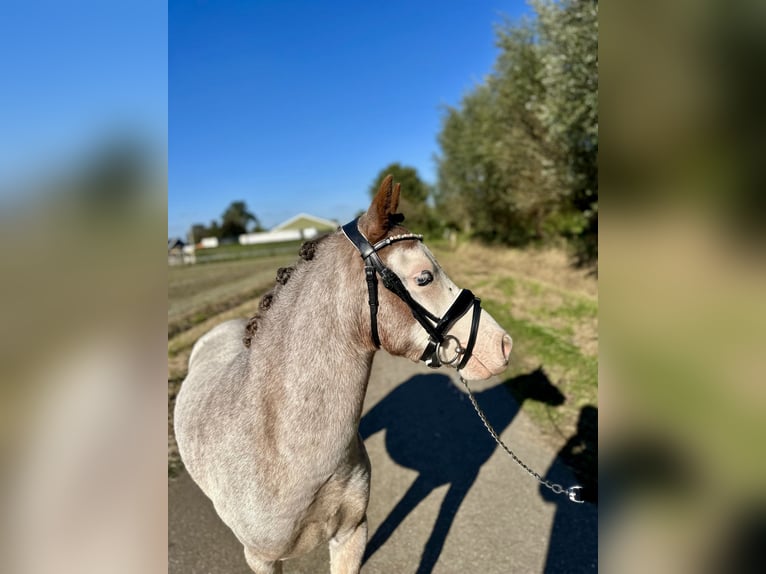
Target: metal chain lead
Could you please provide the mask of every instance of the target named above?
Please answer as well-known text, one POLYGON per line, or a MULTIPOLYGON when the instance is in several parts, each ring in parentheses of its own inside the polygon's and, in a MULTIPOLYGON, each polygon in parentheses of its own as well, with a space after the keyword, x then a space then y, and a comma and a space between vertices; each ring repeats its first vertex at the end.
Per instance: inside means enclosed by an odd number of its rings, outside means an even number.
POLYGON ((490 434, 498 444, 505 450, 507 454, 529 474, 542 484, 557 494, 566 494, 570 501, 577 503, 585 502, 579 497, 582 489, 582 486, 573 486, 566 489, 557 483, 553 483, 545 479, 527 465, 503 442, 487 419, 483 411, 479 406, 466 380, 459 374, 461 381, 467 390, 469 398, 480 419, 490 434))

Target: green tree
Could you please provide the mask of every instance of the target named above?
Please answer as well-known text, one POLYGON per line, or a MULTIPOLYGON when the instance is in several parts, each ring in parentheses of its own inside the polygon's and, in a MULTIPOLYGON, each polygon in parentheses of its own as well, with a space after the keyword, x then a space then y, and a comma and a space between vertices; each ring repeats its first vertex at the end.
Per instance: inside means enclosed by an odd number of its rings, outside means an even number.
POLYGON ((558 170, 567 193, 568 208, 574 215, 565 231, 567 236, 574 239, 580 257, 585 260, 595 258, 597 254, 598 193, 598 4, 596 0, 566 0, 559 2, 548 0, 532 0, 538 16, 537 28, 541 37, 540 50, 541 72, 538 76, 544 88, 543 96, 532 110, 546 130, 550 141, 560 150, 558 170))
POLYGON ((562 236, 573 242, 586 257, 594 257, 597 234, 597 85, 597 2, 589 0, 532 0, 538 18, 513 24, 506 22, 496 30, 500 53, 492 74, 485 81, 464 97, 459 106, 446 109, 438 139, 442 153, 437 157, 438 181, 434 196, 438 214, 447 224, 488 240, 522 245, 532 241, 546 243, 562 236))
POLYGON ((222 219, 220 233, 220 237, 225 238, 236 238, 240 235, 248 232, 248 227, 251 222, 254 228, 260 228, 260 224, 257 218, 253 213, 249 212, 244 201, 233 201, 223 214, 222 219))
POLYGON ((217 220, 212 220, 208 227, 199 223, 192 224, 189 234, 189 239, 195 243, 195 244, 200 242, 202 238, 209 237, 214 237, 221 238, 221 230, 217 220))
POLYGON ((501 132, 493 149, 501 176, 499 183, 505 187, 513 217, 514 228, 505 233, 511 243, 544 242, 561 235, 564 218, 561 213, 565 191, 557 166, 561 163, 562 150, 549 138, 546 126, 534 112, 536 104, 544 95, 544 84, 541 77, 544 73, 544 64, 540 57, 541 41, 534 24, 526 23, 521 26, 507 26, 498 30, 498 44, 502 49, 495 67, 495 72, 488 81, 495 95, 497 125, 501 132))
POLYGON ((212 220, 208 228, 207 227, 207 232, 206 236, 211 237, 222 238, 221 228, 216 220, 212 220))
POLYGON ((208 229, 202 224, 196 223, 191 226, 190 235, 191 235, 190 240, 195 244, 199 243, 203 237, 208 237, 208 229))
POLYGON ((426 234, 432 234, 437 230, 438 226, 434 216, 433 211, 429 204, 429 199, 432 194, 432 188, 422 180, 415 168, 394 162, 382 169, 377 175, 370 186, 369 191, 370 197, 374 197, 378 190, 382 181, 387 175, 392 174, 395 183, 401 183, 399 209, 407 218, 406 225, 414 231, 426 234))

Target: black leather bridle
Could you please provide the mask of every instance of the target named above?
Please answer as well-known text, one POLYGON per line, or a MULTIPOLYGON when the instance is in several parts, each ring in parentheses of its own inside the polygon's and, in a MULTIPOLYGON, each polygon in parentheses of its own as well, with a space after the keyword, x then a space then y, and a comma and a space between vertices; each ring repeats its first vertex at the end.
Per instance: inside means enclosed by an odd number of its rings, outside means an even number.
POLYGON ((405 302, 410 309, 413 316, 429 335, 429 341, 420 359, 430 367, 437 368, 443 364, 455 365, 458 370, 464 368, 471 356, 477 336, 481 312, 480 300, 471 291, 463 289, 443 316, 439 318, 415 301, 397 275, 383 263, 377 251, 399 241, 410 240, 422 241, 422 235, 407 234, 388 237, 372 245, 358 228, 358 218, 342 226, 342 231, 360 253, 365 265, 365 273, 368 290, 371 322, 371 334, 374 345, 379 349, 380 343, 377 326, 378 297, 377 286, 377 275, 380 275, 383 285, 405 302), (464 349, 456 337, 447 333, 464 314, 473 306, 472 324, 467 345, 464 349), (455 356, 448 360, 441 357, 442 345, 450 339, 455 343, 455 356))

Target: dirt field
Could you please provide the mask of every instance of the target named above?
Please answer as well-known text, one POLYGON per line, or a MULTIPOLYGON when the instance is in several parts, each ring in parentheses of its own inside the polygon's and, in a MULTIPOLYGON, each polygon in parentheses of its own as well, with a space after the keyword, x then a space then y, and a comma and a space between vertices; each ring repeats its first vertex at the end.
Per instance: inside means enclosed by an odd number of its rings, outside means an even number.
MULTIPOLYGON (((510 367, 504 378, 530 373, 530 383, 543 380, 555 386, 566 398, 563 404, 554 407, 539 401, 525 401, 523 408, 553 443, 574 434, 583 406, 597 406, 597 364, 598 342, 597 307, 597 282, 590 271, 572 268, 565 253, 554 249, 525 251, 466 243, 451 249, 445 246, 430 245, 441 265, 458 285, 469 288, 482 299, 482 304, 514 338, 514 348, 510 367)), ((169 268, 168 344, 169 472, 173 475, 180 466, 172 434, 172 410, 176 393, 185 375, 189 354, 196 339, 218 323, 233 317, 249 317, 256 311, 259 297, 273 285, 276 270, 295 261, 296 254, 169 268)), ((521 387, 508 389, 515 395, 522 395, 530 390, 521 387)))

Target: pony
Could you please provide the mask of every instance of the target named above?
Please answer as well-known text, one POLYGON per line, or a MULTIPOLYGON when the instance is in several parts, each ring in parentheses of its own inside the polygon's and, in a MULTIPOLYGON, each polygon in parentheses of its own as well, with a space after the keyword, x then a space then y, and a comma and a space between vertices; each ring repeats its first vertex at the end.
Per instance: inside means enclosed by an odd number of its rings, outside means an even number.
POLYGON ((359 573, 367 540, 367 509, 370 487, 370 463, 358 430, 373 357, 378 349, 435 367, 455 367, 466 380, 485 379, 506 370, 513 340, 484 309, 470 291, 456 287, 418 236, 402 227, 403 216, 397 212, 401 186, 387 176, 364 214, 330 235, 303 244, 298 264, 278 271, 276 287, 262 298, 258 313, 249 321, 233 319, 215 327, 196 342, 190 355, 188 372, 176 400, 174 424, 180 455, 192 479, 212 501, 217 513, 242 544, 247 563, 255 574, 273 574, 282 572, 282 561, 308 552, 318 545, 329 543, 331 574, 359 573))

